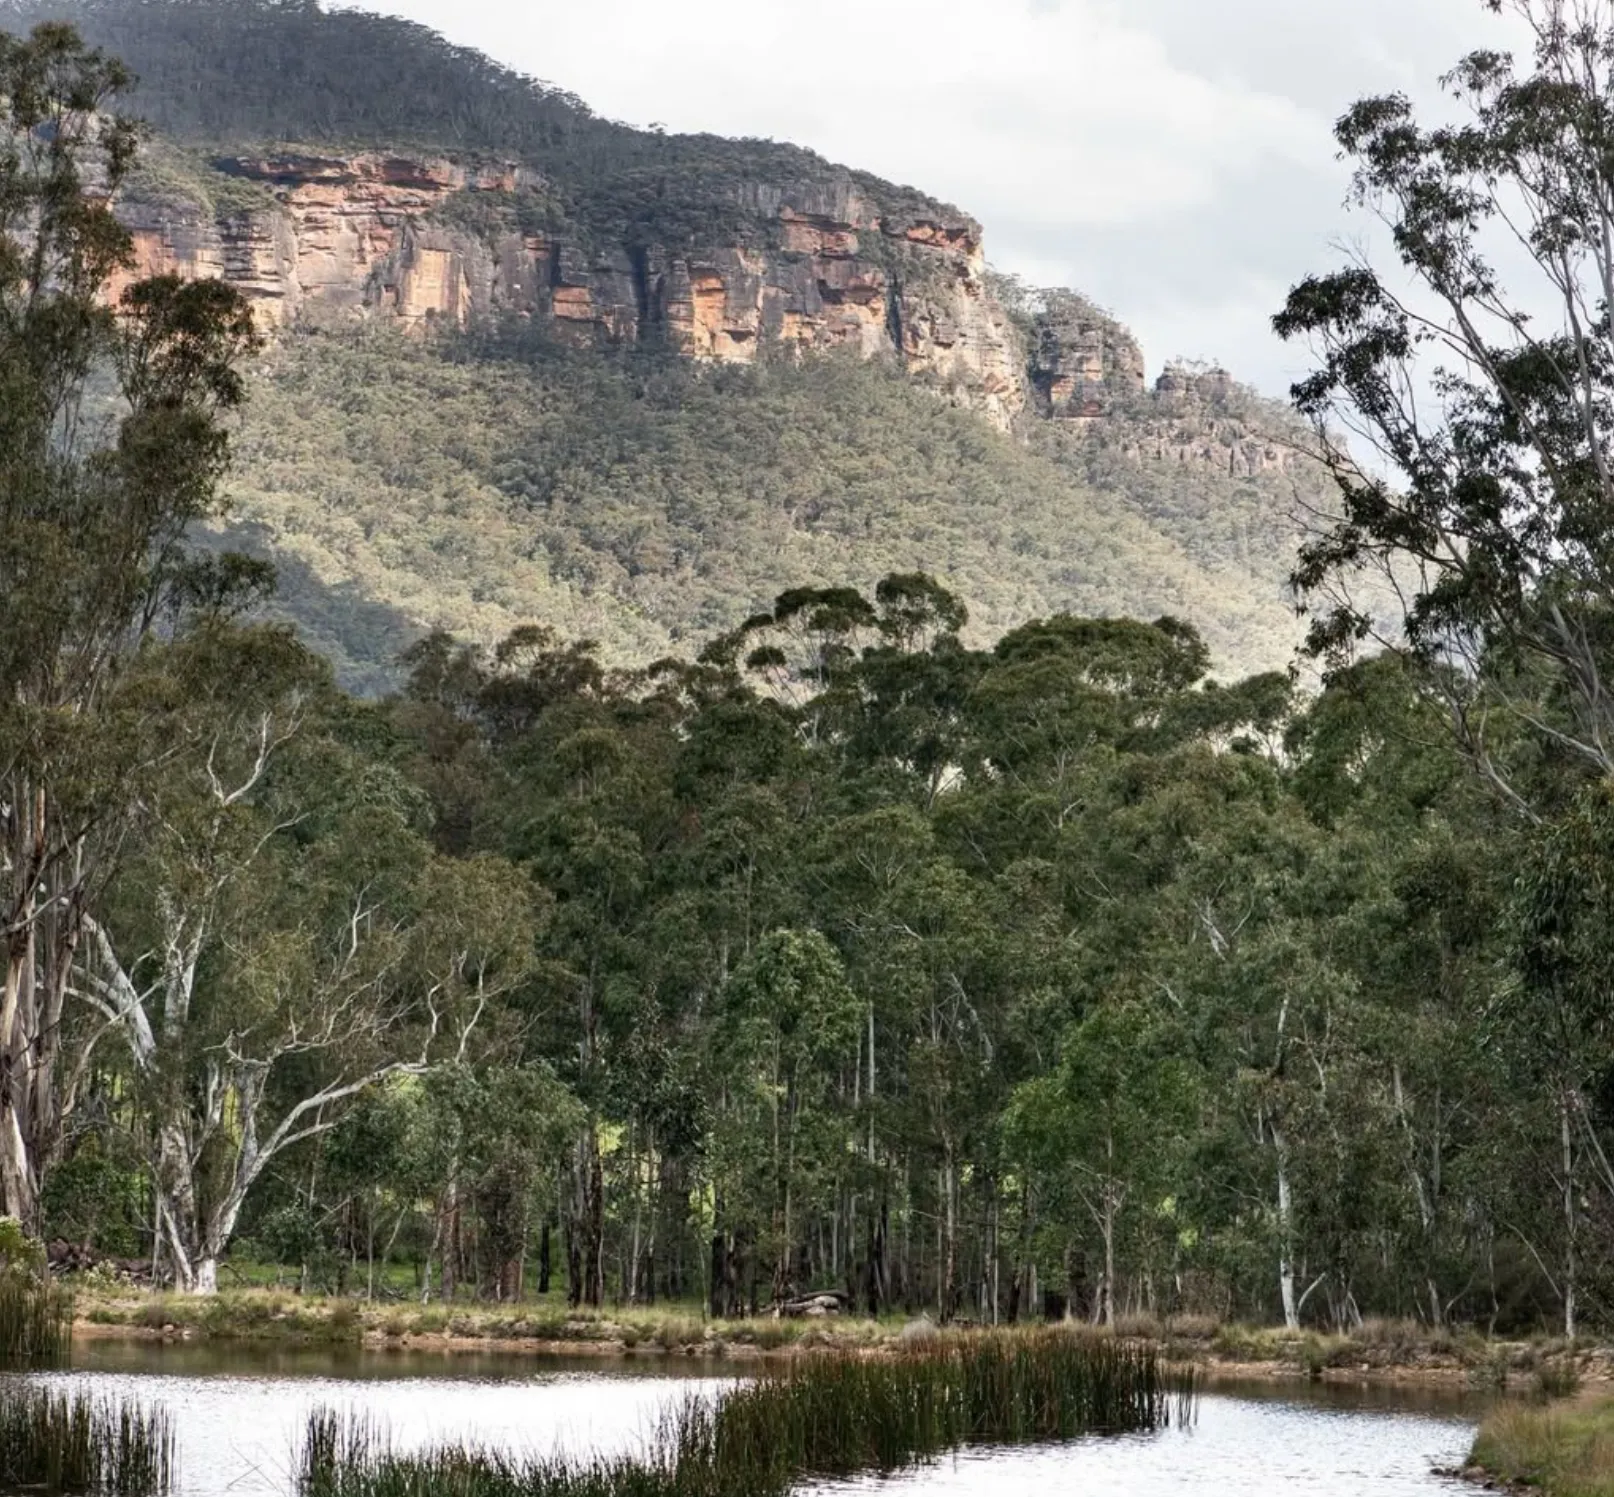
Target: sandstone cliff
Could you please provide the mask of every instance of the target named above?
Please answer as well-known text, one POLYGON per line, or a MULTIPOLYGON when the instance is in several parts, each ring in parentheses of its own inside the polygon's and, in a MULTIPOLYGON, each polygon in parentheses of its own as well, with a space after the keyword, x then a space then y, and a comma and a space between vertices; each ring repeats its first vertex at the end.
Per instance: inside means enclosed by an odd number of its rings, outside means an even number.
POLYGON ((225 277, 251 298, 263 327, 274 328, 302 316, 380 316, 411 327, 511 313, 539 320, 570 342, 617 345, 658 339, 696 361, 749 363, 769 354, 850 348, 862 356, 895 355, 913 373, 1007 428, 1025 411, 1086 420, 1102 414, 1112 393, 1143 388, 1142 353, 1118 325, 1070 293, 1056 293, 1017 316, 997 298, 988 280, 979 224, 956 211, 911 194, 883 204, 847 172, 824 182, 709 182, 706 238, 682 219, 664 240, 641 218, 615 234, 565 206, 542 176, 524 168, 382 154, 284 153, 213 158, 207 178, 256 190, 216 193, 199 177, 189 192, 136 182, 118 208, 136 243, 133 277, 163 272, 225 277))
POLYGON ((1169 363, 1153 386, 1153 398, 1143 407, 1133 406, 1124 428, 1113 428, 1110 434, 1133 459, 1211 467, 1225 471, 1231 478, 1246 479, 1269 473, 1286 473, 1304 463, 1305 429, 1288 420, 1277 429, 1252 412, 1249 394, 1224 368, 1169 363))

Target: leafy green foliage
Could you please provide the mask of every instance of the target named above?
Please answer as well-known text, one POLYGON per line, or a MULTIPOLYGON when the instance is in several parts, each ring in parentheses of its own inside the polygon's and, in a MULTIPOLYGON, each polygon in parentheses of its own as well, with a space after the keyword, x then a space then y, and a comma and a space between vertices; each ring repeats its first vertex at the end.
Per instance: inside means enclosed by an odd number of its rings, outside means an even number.
MULTIPOLYGON (((1313 701, 1275 670, 1230 683, 1213 666, 1280 665, 1283 518, 1311 472, 1248 441, 1270 419, 1279 444, 1292 429, 1224 380, 1123 401, 1097 425, 1042 425, 1011 439, 882 365, 836 360, 693 369, 646 350, 618 356, 560 350, 529 327, 409 340, 380 330, 294 330, 253 378, 254 402, 234 434, 236 523, 262 552, 290 556, 290 611, 306 610, 375 682, 406 618, 438 624, 404 658, 407 680, 381 703, 354 701, 289 633, 236 611, 264 595, 266 568, 223 550, 177 549, 180 532, 213 515, 237 400, 238 309, 217 288, 136 288, 120 321, 94 296, 127 242, 70 171, 20 173, 21 201, 83 250, 75 301, 30 295, 14 248, 0 259, 0 296, 63 311, 0 360, 6 795, 0 799, 12 870, 37 863, 41 817, 49 874, 26 880, 9 928, 21 1052, 0 1058, 0 1106, 36 1132, 32 1160, 0 1157, 0 1183, 106 1239, 153 1232, 155 1258, 178 1283, 206 1289, 236 1229, 368 1293, 386 1292, 389 1261, 413 1264, 416 1292, 519 1297, 533 1256, 574 1305, 702 1295, 714 1316, 797 1308, 805 1289, 945 1319, 1133 1310, 1281 1313, 1290 1326, 1357 1324, 1365 1311, 1519 1325, 1610 1305, 1607 796, 1589 782, 1565 657, 1532 648, 1481 651, 1506 709, 1480 727, 1490 780, 1466 774, 1442 710, 1474 678, 1387 657, 1332 674, 1313 701), (52 409, 66 410, 78 396, 73 353, 100 339, 130 408, 117 447, 63 470, 52 409), (53 409, 34 374, 54 358, 68 405, 53 409), (76 1217, 49 1186, 83 1180, 76 1217)), ((502 139, 554 163, 554 186, 509 206, 628 242, 735 230, 708 177, 816 165, 760 144, 640 137, 592 122, 574 103, 456 53, 422 127, 486 150, 502 139)), ((239 81, 243 117, 309 139, 390 127, 372 62, 346 102, 327 97, 335 46, 273 97, 254 82, 262 59, 199 62, 177 44, 239 22, 302 43, 372 41, 378 58, 444 62, 442 45, 411 28, 306 7, 152 5, 149 56, 202 130, 213 101, 196 95, 239 81)), ((98 98, 122 79, 68 32, 0 47, 14 77, 7 105, 39 123, 37 74, 98 98)), ((94 144, 123 168, 133 136, 22 132, 48 158, 94 144)), ((1027 1384, 1005 1363, 963 1377, 972 1397, 1004 1395, 1010 1437, 1027 1384)), ((154 163, 156 193, 214 192, 194 157, 154 163)), ((1568 588, 1581 659, 1597 663, 1603 615, 1568 588)), ((1383 487, 1347 497, 1365 525, 1383 487)))
POLYGON ((231 492, 234 518, 292 568, 291 616, 317 618, 321 639, 338 641, 346 680, 375 680, 394 634, 376 635, 357 599, 468 637, 490 638, 527 619, 600 641, 606 659, 632 663, 681 652, 757 610, 787 582, 872 582, 889 572, 928 571, 971 600, 972 639, 983 640, 1047 611, 1189 617, 1231 669, 1285 664, 1296 632, 1279 585, 1293 484, 1281 474, 1239 481, 1206 467, 1109 457, 1072 438, 1036 438, 1029 446, 997 433, 881 366, 834 359, 753 369, 697 370, 671 360, 574 353, 513 334, 444 347, 383 332, 302 332, 278 347, 255 382, 231 492), (309 576, 354 598, 353 613, 307 584, 309 576), (1191 512, 1162 507, 1192 493, 1191 512))
POLYGON ((63 1007, 89 919, 87 899, 111 877, 169 725, 141 667, 154 636, 226 614, 256 593, 262 569, 232 562, 198 567, 184 553, 184 532, 215 511, 230 444, 223 418, 242 398, 238 362, 254 344, 250 315, 238 294, 221 282, 158 277, 128 284, 112 305, 109 285, 130 261, 130 239, 109 205, 135 158, 138 131, 114 106, 129 77, 121 64, 87 48, 69 26, 46 23, 23 39, 0 33, 0 864, 8 873, 0 917, 7 931, 4 1012, 0 1016, 0 1189, 10 1214, 36 1225, 42 1171, 60 1148, 73 1090, 59 1090, 63 1007))

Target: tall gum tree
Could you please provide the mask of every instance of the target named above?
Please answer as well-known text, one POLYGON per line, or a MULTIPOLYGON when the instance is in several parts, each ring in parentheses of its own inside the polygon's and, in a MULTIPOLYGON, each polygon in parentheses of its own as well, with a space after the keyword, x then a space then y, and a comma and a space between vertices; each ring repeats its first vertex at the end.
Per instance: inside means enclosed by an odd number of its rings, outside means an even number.
POLYGON ((24 40, 0 35, 0 932, 5 964, 0 1009, 0 1190, 6 1211, 36 1226, 41 1176, 59 1151, 68 1101, 58 1086, 63 1013, 86 934, 86 913, 119 860, 142 778, 168 753, 164 734, 128 677, 145 641, 186 607, 182 540, 188 525, 214 511, 228 449, 222 418, 242 397, 236 365, 253 341, 250 313, 236 292, 219 283, 158 278, 128 286, 114 303, 108 291, 131 263, 130 241, 110 207, 136 153, 138 131, 111 110, 128 77, 120 65, 85 47, 70 27, 45 24, 24 40))
MULTIPOLYGON (((1529 1073, 1537 1044, 1554 1051, 1557 1192, 1564 1240, 1559 1289, 1566 1334, 1574 1334, 1583 1195, 1599 1184, 1614 1195, 1603 1131, 1581 1098, 1587 1068, 1579 1045, 1545 1038, 1575 1030, 1568 996, 1603 984, 1607 968, 1595 943, 1571 938, 1608 869, 1606 844, 1584 832, 1602 817, 1597 784, 1614 773, 1614 703, 1608 684, 1614 640, 1614 6, 1606 0, 1485 0, 1527 29, 1529 56, 1479 50, 1462 59, 1446 80, 1459 118, 1430 128, 1401 95, 1360 100, 1339 121, 1336 138, 1356 166, 1356 198, 1387 224, 1399 266, 1392 277, 1363 262, 1300 283, 1275 321, 1279 333, 1313 345, 1320 368, 1294 390, 1299 407, 1314 418, 1339 488, 1341 515, 1304 549, 1294 580, 1303 594, 1319 599, 1367 568, 1390 578, 1401 601, 1398 644, 1425 669, 1426 688, 1444 699, 1469 757, 1521 820, 1541 826, 1539 850, 1514 889, 1515 916, 1524 932, 1513 955, 1529 1073), (1349 433, 1356 458, 1329 431, 1349 433)), ((1313 648, 1341 655, 1378 628, 1365 608, 1333 602, 1312 628, 1313 648)))
POLYGON ((1310 642, 1319 652, 1341 652, 1387 625, 1421 662, 1451 667, 1428 678, 1448 695, 1467 747, 1518 808, 1534 815, 1529 788, 1517 785, 1498 746, 1497 721, 1520 722, 1600 775, 1614 770, 1614 709, 1605 683, 1614 582, 1614 10, 1609 0, 1482 0, 1488 10, 1516 15, 1534 41, 1529 60, 1485 50, 1466 56, 1446 78, 1458 121, 1427 128, 1403 95, 1360 100, 1335 127, 1344 154, 1355 163, 1355 201, 1386 224, 1399 266, 1386 276, 1364 260, 1299 283, 1274 321, 1280 335, 1312 346, 1320 367, 1293 390, 1298 407, 1312 418, 1338 487, 1341 513, 1304 547, 1293 581, 1317 611, 1310 642), (1389 620, 1343 598, 1339 587, 1366 570, 1389 577, 1400 605, 1389 620))
POLYGON ((141 847, 103 917, 85 917, 92 946, 79 992, 123 1043, 151 1116, 158 1230, 167 1264, 181 1288, 209 1293, 248 1194, 277 1155, 338 1125, 362 1096, 387 1080, 466 1060, 470 1044, 528 971, 536 913, 527 880, 491 855, 451 861, 434 853, 422 832, 419 800, 392 772, 349 751, 321 715, 322 667, 280 631, 225 629, 195 634, 166 651, 186 737, 145 803, 141 847))

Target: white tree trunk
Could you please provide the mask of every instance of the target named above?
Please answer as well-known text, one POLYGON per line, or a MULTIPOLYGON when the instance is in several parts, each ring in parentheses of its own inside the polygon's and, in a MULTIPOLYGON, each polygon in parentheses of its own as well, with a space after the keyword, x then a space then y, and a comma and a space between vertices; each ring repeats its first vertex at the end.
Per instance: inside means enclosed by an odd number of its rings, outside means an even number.
POLYGON ((1566 1338, 1574 1340, 1577 1328, 1576 1277, 1577 1270, 1576 1249, 1577 1224, 1575 1206, 1574 1155, 1569 1101, 1567 1095, 1561 1101, 1560 1113, 1563 1160, 1562 1200, 1565 1217, 1566 1242, 1563 1295, 1564 1331, 1566 1338))
POLYGON ((7 1104, 0 1111, 0 1178, 3 1182, 6 1212, 33 1230, 37 1221, 38 1203, 33 1181, 31 1164, 21 1130, 20 1121, 14 1105, 7 1104))
POLYGON ((1299 1330, 1299 1312, 1295 1288, 1293 1256, 1293 1215, 1292 1192, 1288 1169, 1287 1145, 1283 1133, 1275 1124, 1271 1129, 1277 1163, 1277 1202, 1279 1237, 1279 1268, 1280 1288, 1286 1328, 1291 1331, 1299 1330))

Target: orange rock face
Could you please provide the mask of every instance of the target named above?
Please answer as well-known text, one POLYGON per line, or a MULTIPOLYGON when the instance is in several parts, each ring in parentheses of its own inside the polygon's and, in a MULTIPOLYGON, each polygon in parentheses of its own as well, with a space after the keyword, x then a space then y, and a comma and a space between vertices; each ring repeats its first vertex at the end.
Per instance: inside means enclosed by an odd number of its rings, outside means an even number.
POLYGON ((694 360, 744 364, 772 345, 796 352, 849 347, 865 357, 892 356, 917 375, 1007 428, 1028 406, 1070 415, 1130 357, 1093 338, 1039 357, 988 289, 979 225, 961 215, 938 214, 888 221, 850 179, 791 185, 739 182, 734 193, 748 227, 745 243, 715 244, 695 252, 642 245, 587 248, 542 235, 463 228, 438 212, 456 194, 487 193, 492 209, 540 180, 515 165, 472 169, 449 159, 370 155, 278 155, 224 160, 218 169, 267 188, 273 206, 219 215, 130 200, 117 208, 136 241, 132 278, 159 273, 223 277, 241 289, 268 330, 300 317, 389 317, 410 328, 506 313, 542 320, 573 343, 622 343, 660 336, 694 360))

